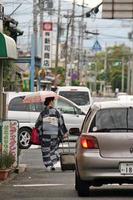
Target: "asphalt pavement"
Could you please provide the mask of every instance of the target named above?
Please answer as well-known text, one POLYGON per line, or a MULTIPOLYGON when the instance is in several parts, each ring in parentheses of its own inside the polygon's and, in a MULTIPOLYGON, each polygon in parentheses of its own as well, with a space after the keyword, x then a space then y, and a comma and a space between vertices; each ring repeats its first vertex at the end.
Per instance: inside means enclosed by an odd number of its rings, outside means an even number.
MULTIPOLYGON (((67 199, 75 200, 79 200, 86 199, 82 197, 78 197, 76 190, 75 192, 74 183, 75 185, 74 171, 61 171, 59 162, 57 163, 57 167, 56 171, 49 172, 45 170, 44 166, 43 166, 40 148, 36 147, 36 149, 31 147, 30 149, 21 151, 20 160, 20 164, 26 164, 27 167, 25 171, 22 173, 17 174, 13 173, 10 178, 6 181, 0 183, 0 200, 69 200, 67 199)), ((109 184, 101 187, 92 187, 90 191, 90 197, 86 198, 90 200, 115 200, 113 199, 128 200, 133 199, 133 185, 126 185, 120 186, 117 184, 113 185, 109 184)))

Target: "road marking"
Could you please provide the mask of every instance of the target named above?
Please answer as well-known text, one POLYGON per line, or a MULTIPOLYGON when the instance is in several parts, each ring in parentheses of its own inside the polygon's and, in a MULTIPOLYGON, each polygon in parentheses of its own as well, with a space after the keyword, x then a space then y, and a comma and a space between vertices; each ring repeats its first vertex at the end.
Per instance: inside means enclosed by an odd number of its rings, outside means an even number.
POLYGON ((47 186, 45 187, 54 186, 63 186, 67 184, 23 184, 21 185, 13 185, 13 187, 42 187, 47 186))

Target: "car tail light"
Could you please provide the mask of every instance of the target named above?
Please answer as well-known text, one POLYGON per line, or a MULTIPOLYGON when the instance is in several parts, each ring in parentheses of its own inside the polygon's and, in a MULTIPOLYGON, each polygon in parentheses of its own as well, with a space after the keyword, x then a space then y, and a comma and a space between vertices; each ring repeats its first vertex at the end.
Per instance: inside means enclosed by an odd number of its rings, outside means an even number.
POLYGON ((81 143, 82 148, 87 149, 98 149, 98 144, 96 138, 93 136, 81 136, 80 141, 80 145, 81 143))

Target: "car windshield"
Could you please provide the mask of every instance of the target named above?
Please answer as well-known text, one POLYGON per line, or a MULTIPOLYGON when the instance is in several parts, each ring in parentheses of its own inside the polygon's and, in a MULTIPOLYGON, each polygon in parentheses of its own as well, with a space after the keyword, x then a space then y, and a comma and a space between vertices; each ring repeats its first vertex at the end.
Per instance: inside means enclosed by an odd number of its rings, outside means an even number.
POLYGON ((129 131, 133 129, 133 108, 113 108, 109 109, 103 109, 98 111, 92 123, 94 128, 95 127, 96 127, 96 131, 106 131, 108 132, 110 130, 118 132, 125 130, 129 131))
POLYGON ((88 92, 82 91, 60 91, 59 95, 60 94, 62 96, 63 96, 68 99, 72 101, 78 105, 80 106, 84 105, 88 105, 90 102, 88 92))

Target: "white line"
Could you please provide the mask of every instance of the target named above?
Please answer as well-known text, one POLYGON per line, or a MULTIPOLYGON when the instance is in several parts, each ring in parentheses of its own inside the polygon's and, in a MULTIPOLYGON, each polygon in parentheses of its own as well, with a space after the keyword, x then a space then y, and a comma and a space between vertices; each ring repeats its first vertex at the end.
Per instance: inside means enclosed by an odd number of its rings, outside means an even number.
POLYGON ((13 185, 13 187, 40 187, 47 186, 45 187, 50 186, 64 186, 66 184, 23 184, 21 185, 13 185))

